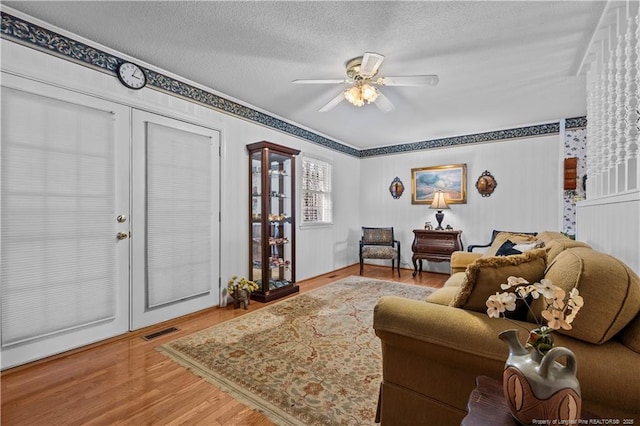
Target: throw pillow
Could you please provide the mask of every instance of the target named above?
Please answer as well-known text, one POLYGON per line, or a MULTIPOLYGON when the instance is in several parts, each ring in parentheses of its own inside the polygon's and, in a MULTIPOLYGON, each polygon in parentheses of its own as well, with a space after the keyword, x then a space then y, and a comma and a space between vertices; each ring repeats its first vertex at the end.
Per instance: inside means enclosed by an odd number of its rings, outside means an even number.
POLYGON ((491 257, 496 256, 497 250, 508 240, 509 240, 516 244, 527 243, 533 242, 537 240, 536 236, 528 234, 520 234, 516 233, 500 232, 493 241, 491 245, 483 255, 483 257, 491 257))
POLYGON ((518 244, 511 241, 512 240, 506 240, 500 247, 496 252, 496 256, 503 256, 519 254, 532 250, 532 249, 542 247, 543 243, 540 241, 536 241, 529 243, 522 243, 518 244))
MULTIPOLYGON (((503 292, 499 285, 507 282, 509 276, 522 277, 532 283, 540 281, 544 276, 546 265, 546 249, 535 249, 518 255, 487 257, 479 258, 467 267, 464 280, 457 293, 451 302, 450 306, 478 312, 486 312, 486 301, 490 295, 503 292)), ((515 317, 519 316, 516 312, 515 317)))
POLYGON ((519 251, 523 253, 527 251, 531 250, 535 248, 539 248, 544 246, 544 243, 541 241, 535 241, 531 243, 523 243, 514 245, 514 249, 519 251))
POLYGON ((514 243, 510 240, 506 240, 500 247, 496 252, 496 256, 506 256, 511 255, 522 254, 522 251, 515 249, 516 243, 514 243))

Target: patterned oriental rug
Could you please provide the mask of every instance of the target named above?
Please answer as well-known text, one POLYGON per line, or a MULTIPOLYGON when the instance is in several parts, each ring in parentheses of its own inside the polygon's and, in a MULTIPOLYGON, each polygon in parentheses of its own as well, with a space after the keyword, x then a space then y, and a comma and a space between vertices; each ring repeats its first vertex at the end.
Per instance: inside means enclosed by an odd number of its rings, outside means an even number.
POLYGON ((158 347, 161 352, 247 405, 262 412, 278 425, 301 425, 374 424, 379 388, 382 378, 381 345, 372 327, 374 306, 381 296, 393 295, 422 300, 434 289, 353 276, 268 306, 158 347))

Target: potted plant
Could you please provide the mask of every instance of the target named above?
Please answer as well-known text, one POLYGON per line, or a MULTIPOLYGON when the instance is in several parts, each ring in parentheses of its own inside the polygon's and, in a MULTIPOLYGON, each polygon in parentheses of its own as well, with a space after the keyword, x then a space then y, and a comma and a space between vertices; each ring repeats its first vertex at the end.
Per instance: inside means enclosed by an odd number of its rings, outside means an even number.
POLYGON ((227 287, 228 294, 231 295, 233 299, 234 309, 238 308, 242 305, 244 309, 248 309, 251 292, 258 289, 258 285, 256 282, 248 280, 244 277, 240 278, 234 275, 228 282, 227 287))

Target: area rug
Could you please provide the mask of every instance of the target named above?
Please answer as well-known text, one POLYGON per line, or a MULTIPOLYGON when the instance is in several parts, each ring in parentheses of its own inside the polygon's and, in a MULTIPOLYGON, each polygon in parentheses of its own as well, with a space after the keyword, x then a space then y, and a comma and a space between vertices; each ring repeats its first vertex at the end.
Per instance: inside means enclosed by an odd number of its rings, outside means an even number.
POLYGON ((262 412, 278 425, 302 425, 373 424, 382 374, 381 344, 372 327, 374 306, 381 296, 393 295, 422 300, 431 292, 430 288, 352 276, 320 288, 268 306, 158 347, 161 352, 249 406, 262 412))

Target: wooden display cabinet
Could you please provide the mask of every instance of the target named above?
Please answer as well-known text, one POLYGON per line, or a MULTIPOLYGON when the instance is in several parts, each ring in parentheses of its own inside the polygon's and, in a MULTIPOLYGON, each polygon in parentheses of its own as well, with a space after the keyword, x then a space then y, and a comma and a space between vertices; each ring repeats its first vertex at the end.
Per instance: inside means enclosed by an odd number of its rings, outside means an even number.
POLYGON ((251 293, 251 298, 261 302, 267 302, 299 291, 295 278, 295 157, 300 151, 271 143, 266 141, 248 144, 250 181, 249 194, 250 205, 249 236, 249 279, 258 283, 259 289, 251 293))

